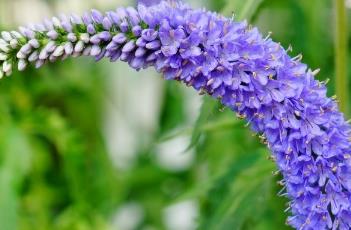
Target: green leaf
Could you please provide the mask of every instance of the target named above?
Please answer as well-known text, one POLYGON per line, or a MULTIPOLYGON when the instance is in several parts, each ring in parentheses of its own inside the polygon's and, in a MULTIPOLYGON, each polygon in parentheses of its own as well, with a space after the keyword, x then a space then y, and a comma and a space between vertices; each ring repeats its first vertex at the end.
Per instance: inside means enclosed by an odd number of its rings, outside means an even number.
POLYGON ((226 0, 226 4, 222 11, 223 14, 229 16, 233 14, 235 15, 235 19, 240 20, 242 20, 247 19, 249 22, 259 7, 263 0, 248 0, 244 1, 240 0, 226 0))
POLYGON ((194 138, 198 139, 200 137, 193 137, 196 133, 196 135, 200 135, 205 132, 209 132, 222 131, 228 129, 232 129, 238 127, 243 124, 239 120, 232 117, 228 118, 219 119, 218 121, 211 121, 198 126, 196 132, 194 127, 192 127, 178 128, 167 133, 158 140, 158 142, 164 142, 168 140, 170 140, 176 137, 184 135, 192 135, 192 138, 194 138))
POLYGON ((202 132, 202 127, 203 127, 205 123, 207 123, 209 118, 213 113, 213 112, 217 105, 218 107, 218 102, 212 98, 205 96, 204 99, 202 106, 201 105, 200 113, 194 126, 191 138, 191 140, 190 144, 188 148, 189 149, 195 146, 198 142, 201 136, 202 132))
POLYGON ((237 176, 244 170, 250 167, 255 164, 259 156, 256 154, 247 154, 242 157, 238 158, 236 161, 231 164, 231 167, 220 170, 202 182, 198 183, 193 187, 189 189, 183 194, 175 200, 175 202, 184 200, 188 199, 192 199, 203 196, 207 194, 211 199, 211 204, 217 204, 223 196, 227 191, 227 187, 230 182, 236 179, 237 176))
POLYGON ((254 223, 264 211, 264 207, 256 210, 257 206, 263 207, 267 202, 272 190, 272 185, 273 179, 271 173, 274 169, 274 165, 263 158, 263 150, 256 154, 247 154, 246 156, 242 156, 229 167, 226 173, 214 183, 208 194, 209 199, 207 205, 203 208, 204 212, 201 220, 200 221, 200 229, 216 229, 220 230, 229 229, 241 229, 245 225, 254 223), (254 216, 252 214, 254 210, 256 212, 254 216))
POLYGON ((0 154, 3 154, 0 166, 0 211, 0 218, 1 228, 10 230, 17 229, 18 209, 19 189, 24 177, 28 171, 30 166, 31 149, 24 134, 16 127, 12 125, 3 126, 3 132, 0 133, 0 154))
POLYGON ((17 229, 17 223, 18 215, 17 210, 18 200, 18 196, 16 190, 10 185, 12 185, 13 177, 8 171, 4 171, 0 172, 0 208, 2 211, 0 212, 0 216, 1 228, 10 230, 14 230, 17 229))

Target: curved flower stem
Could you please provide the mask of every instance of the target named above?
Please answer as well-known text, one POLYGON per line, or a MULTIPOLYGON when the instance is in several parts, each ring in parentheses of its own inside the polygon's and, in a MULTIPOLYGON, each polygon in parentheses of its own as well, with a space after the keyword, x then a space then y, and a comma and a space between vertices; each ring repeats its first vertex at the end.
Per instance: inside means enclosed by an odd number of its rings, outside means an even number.
POLYGON ((335 24, 336 28, 335 35, 335 53, 336 73, 335 71, 336 77, 336 93, 338 97, 340 102, 339 106, 341 111, 348 115, 348 101, 349 97, 348 93, 347 64, 348 53, 347 37, 348 33, 347 28, 347 18, 345 2, 344 0, 335 0, 336 13, 335 24))
MULTIPOLYGON (((76 15, 56 17, 43 23, 19 28, 19 31, 2 31, 0 41, 0 76, 10 76, 14 67, 21 71, 32 63, 38 68, 45 64, 70 57, 89 56, 94 57, 97 61, 105 57, 114 62, 118 60, 126 62, 133 68, 138 70, 152 66, 168 80, 180 81, 198 91, 200 95, 207 94, 235 112, 240 119, 246 119, 247 123, 272 152, 271 160, 276 161, 279 171, 284 178, 278 183, 284 187, 280 195, 287 196, 291 201, 287 209, 291 214, 287 223, 296 229, 305 230, 337 229, 342 230, 351 229, 351 125, 346 122, 343 114, 339 112, 335 99, 327 97, 325 83, 314 78, 318 71, 313 71, 301 61, 302 56, 290 57, 287 50, 267 36, 263 36, 256 27, 201 9, 196 11, 176 0, 168 0, 150 7, 140 4, 137 9, 129 7, 103 13, 96 10, 86 13, 81 17, 76 15)), ((338 91, 342 103, 341 108, 346 111, 347 94, 346 73, 346 32, 345 7, 342 0, 336 0, 341 21, 337 20, 337 63, 338 91)))

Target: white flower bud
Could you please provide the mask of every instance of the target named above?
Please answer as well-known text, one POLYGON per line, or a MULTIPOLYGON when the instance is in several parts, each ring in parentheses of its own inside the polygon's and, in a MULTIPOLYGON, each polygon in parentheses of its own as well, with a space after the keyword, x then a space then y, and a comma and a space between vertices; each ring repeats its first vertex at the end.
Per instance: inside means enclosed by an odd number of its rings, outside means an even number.
POLYGON ((7 43, 6 44, 0 43, 0 51, 2 51, 6 53, 8 53, 10 51, 9 47, 7 43))
POLYGON ((20 59, 18 62, 18 70, 21 71, 22 71, 27 67, 27 63, 24 59, 20 59))
POLYGON ((53 17, 52 20, 54 26, 57 27, 61 27, 61 23, 59 19, 57 17, 53 17))
POLYGON ((47 32, 47 35, 50 39, 55 40, 58 38, 58 33, 54 30, 50 30, 52 31, 47 32))
POLYGON ((72 14, 70 18, 70 21, 74 24, 83 24, 83 22, 80 16, 76 15, 77 14, 72 14))
POLYGON ((3 78, 4 74, 4 73, 1 69, 0 71, 0 79, 3 78))
POLYGON ((39 59, 41 60, 44 60, 48 58, 49 54, 46 50, 47 49, 43 49, 43 51, 42 49, 39 55, 39 59))
POLYGON ((10 70, 11 72, 12 66, 12 64, 6 61, 3 63, 3 72, 8 73, 10 70))
POLYGON ((85 43, 89 43, 90 39, 90 38, 89 34, 85 33, 84 33, 80 35, 80 40, 84 42, 85 43))
POLYGON ((18 44, 18 40, 17 39, 13 39, 10 41, 10 45, 13 49, 17 48, 18 44))
POLYGON ((76 42, 77 40, 77 38, 75 34, 74 33, 70 33, 67 35, 67 39, 72 42, 76 42))
POLYGON ((11 34, 14 38, 19 39, 23 38, 23 35, 16 31, 11 31, 11 34))
POLYGON ((12 69, 11 69, 7 72, 5 72, 5 75, 9 77, 10 76, 12 75, 12 69))
POLYGON ((50 53, 54 52, 55 48, 56 50, 56 45, 54 41, 50 41, 45 47, 44 50, 46 50, 46 52, 50 53))
POLYGON ((22 34, 28 38, 33 38, 35 37, 35 33, 32 29, 24 27, 19 27, 19 30, 21 33, 22 34))
POLYGON ((34 48, 36 49, 40 47, 40 45, 37 39, 31 39, 28 43, 34 48))
POLYGON ((83 51, 84 47, 84 42, 83 41, 79 41, 76 45, 74 51, 77 53, 79 53, 83 51))
POLYGON ((1 32, 1 35, 4 40, 8 42, 12 40, 12 37, 10 33, 6 31, 2 31, 4 32, 1 32))
POLYGON ((54 56, 53 54, 49 56, 49 61, 53 63, 54 62, 57 60, 57 56, 54 56))
POLYGON ((27 55, 31 53, 32 49, 31 45, 27 43, 28 44, 26 44, 23 46, 21 48, 19 52, 23 53, 23 54, 27 55))
POLYGON ((28 58, 28 61, 32 62, 36 61, 39 57, 39 55, 38 51, 34 51, 28 58))
POLYGON ((60 45, 60 46, 57 47, 53 53, 53 56, 57 57, 61 56, 64 52, 64 47, 60 45))
POLYGON ((52 21, 46 18, 45 18, 43 22, 47 30, 52 30, 53 28, 54 30, 53 25, 52 21))
POLYGON ((0 44, 8 45, 6 44, 8 44, 4 39, 0 38, 0 44))
POLYGON ((26 58, 26 55, 20 51, 16 54, 16 56, 17 58, 22 59, 26 58))
POLYGON ((0 61, 4 61, 7 60, 7 55, 5 54, 0 52, 0 61))
POLYGON ((71 55, 73 51, 73 47, 72 43, 68 42, 64 45, 65 54, 66 52, 67 55, 71 55))
POLYGON ((36 60, 35 67, 38 68, 39 68, 44 65, 45 61, 43 60, 38 60, 37 62, 36 60))
POLYGON ((45 26, 42 24, 35 24, 34 26, 34 30, 37 31, 41 31, 42 32, 46 30, 45 26))
POLYGON ((91 56, 96 56, 100 54, 101 53, 101 49, 100 46, 96 45, 93 45, 90 53, 91 56))
POLYGON ((92 50, 92 46, 87 46, 84 50, 82 54, 85 56, 90 56, 91 50, 92 50))

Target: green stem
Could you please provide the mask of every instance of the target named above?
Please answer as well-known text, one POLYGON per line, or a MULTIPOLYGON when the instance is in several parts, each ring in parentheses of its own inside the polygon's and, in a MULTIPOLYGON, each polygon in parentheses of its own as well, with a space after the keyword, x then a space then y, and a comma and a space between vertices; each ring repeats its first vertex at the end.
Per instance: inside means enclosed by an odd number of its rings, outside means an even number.
POLYGON ((336 17, 335 22, 336 24, 335 48, 336 78, 336 93, 340 102, 339 106, 341 111, 348 115, 348 80, 347 67, 348 45, 347 16, 346 8, 344 0, 335 0, 336 12, 336 17))

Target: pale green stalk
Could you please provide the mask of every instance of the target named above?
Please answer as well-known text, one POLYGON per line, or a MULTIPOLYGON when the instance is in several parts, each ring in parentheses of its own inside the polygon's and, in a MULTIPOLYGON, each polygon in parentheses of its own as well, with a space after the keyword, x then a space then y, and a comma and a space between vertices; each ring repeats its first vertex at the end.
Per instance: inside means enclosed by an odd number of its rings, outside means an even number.
POLYGON ((348 86, 347 62, 348 60, 348 42, 347 19, 347 15, 346 8, 344 0, 335 0, 335 28, 336 26, 335 35, 335 61, 336 91, 339 101, 340 110, 347 115, 349 111, 348 110, 349 99, 348 86))

